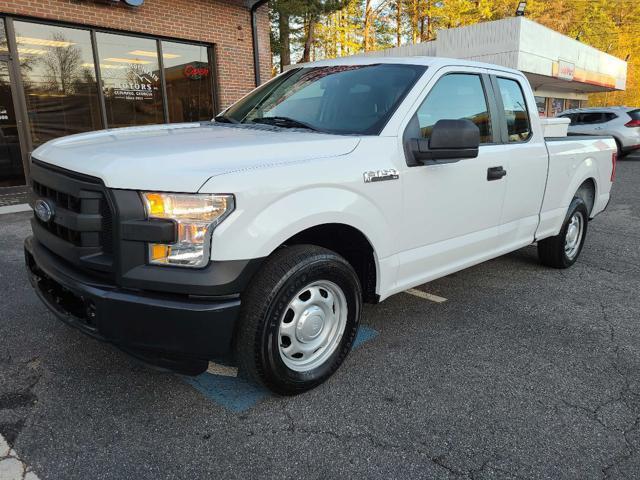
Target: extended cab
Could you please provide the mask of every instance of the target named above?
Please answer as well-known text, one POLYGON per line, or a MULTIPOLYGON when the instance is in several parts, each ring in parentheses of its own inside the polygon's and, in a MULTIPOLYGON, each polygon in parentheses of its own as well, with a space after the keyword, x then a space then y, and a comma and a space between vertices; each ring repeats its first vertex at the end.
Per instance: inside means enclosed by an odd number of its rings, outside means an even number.
POLYGON ((588 221, 606 208, 615 171, 616 145, 612 137, 545 137, 544 129, 563 127, 551 121, 541 124, 531 88, 521 72, 491 65, 441 58, 362 58, 318 62, 283 73, 234 104, 211 122, 126 128, 71 136, 46 143, 33 152, 31 170, 34 199, 33 235, 25 243, 26 262, 35 291, 53 312, 69 324, 151 362, 194 375, 205 370, 209 360, 233 352, 241 372, 277 392, 290 395, 312 388, 329 377, 344 361, 356 336, 364 302, 378 302, 396 293, 537 242, 541 263, 556 268, 570 267, 579 256, 586 237, 588 221))

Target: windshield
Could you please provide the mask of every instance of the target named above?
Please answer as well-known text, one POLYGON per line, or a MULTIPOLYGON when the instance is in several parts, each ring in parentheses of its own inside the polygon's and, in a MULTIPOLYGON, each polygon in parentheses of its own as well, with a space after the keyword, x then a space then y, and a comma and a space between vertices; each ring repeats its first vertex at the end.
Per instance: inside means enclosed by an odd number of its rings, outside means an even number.
POLYGON ((303 128, 338 134, 379 134, 382 129, 401 101, 425 70, 426 66, 397 64, 375 64, 322 67, 310 67, 293 70, 275 78, 235 104, 215 120, 236 123, 267 123, 286 128, 303 128))

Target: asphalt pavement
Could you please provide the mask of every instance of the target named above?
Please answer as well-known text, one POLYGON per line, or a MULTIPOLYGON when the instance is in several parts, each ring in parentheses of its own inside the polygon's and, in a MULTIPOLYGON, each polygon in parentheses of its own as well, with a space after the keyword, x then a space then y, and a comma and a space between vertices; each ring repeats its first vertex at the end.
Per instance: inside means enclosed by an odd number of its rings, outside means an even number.
POLYGON ((22 241, 29 234, 28 213, 0 215, 0 432, 18 457, 41 479, 178 479, 287 478, 296 479, 371 478, 573 479, 640 478, 640 155, 619 162, 617 180, 608 210, 590 223, 585 248, 576 266, 564 271, 539 266, 533 246, 419 287, 430 296, 400 294, 365 310, 363 320, 368 334, 333 378, 315 390, 293 398, 276 397, 238 382, 231 369, 199 381, 150 369, 112 347, 89 338, 57 321, 31 292, 23 265, 22 241))

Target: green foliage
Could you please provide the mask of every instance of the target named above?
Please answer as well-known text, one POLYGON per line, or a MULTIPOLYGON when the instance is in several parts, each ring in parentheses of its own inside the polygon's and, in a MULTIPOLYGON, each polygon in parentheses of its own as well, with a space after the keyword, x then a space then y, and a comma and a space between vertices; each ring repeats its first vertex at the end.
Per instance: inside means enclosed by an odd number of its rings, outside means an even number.
MULTIPOLYGON (((388 48, 395 45, 433 40, 440 29, 451 28, 513 16, 519 0, 271 0, 272 33, 272 50, 278 60, 289 51, 294 62, 298 59, 317 59, 356 54, 362 51, 388 48), (279 26, 290 29, 283 42, 279 26), (281 18, 288 20, 283 24, 279 22, 281 18)), ((627 92, 592 95, 591 102, 595 104, 617 104, 640 105, 640 2, 635 0, 528 0, 526 12, 527 17, 569 36, 623 59, 630 55, 627 92)))

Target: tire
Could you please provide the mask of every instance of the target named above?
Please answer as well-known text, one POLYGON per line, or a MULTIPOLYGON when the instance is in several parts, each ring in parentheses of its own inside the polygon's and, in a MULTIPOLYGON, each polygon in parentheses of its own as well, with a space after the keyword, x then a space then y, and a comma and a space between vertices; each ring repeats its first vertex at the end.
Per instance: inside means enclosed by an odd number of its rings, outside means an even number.
POLYGON ((626 155, 623 150, 621 142, 617 139, 615 139, 615 141, 617 149, 617 159, 621 159, 626 155))
POLYGON ((547 238, 538 242, 538 253, 539 259, 542 264, 550 267, 563 269, 572 266, 578 258, 582 250, 586 238, 589 214, 587 207, 583 199, 575 196, 569 207, 568 212, 560 232, 557 236, 547 238))
POLYGON ((358 330, 362 306, 362 293, 359 279, 350 264, 343 258, 330 250, 310 245, 295 245, 280 249, 268 258, 242 297, 240 316, 234 340, 234 351, 240 375, 281 395, 295 395, 314 388, 329 378, 341 365, 350 351, 358 330))

